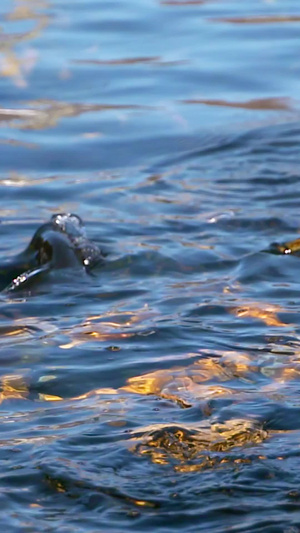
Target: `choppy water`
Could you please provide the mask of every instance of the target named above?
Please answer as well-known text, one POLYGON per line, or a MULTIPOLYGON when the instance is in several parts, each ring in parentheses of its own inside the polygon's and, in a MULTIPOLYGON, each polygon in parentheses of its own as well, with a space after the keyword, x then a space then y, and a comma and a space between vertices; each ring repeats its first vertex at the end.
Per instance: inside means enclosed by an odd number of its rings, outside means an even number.
POLYGON ((300 128, 300 6, 297 0, 262 1, 148 0, 117 1, 85 0, 2 0, 0 8, 0 91, 1 259, 11 258, 25 248, 37 227, 58 212, 76 212, 85 220, 87 235, 107 253, 104 265, 97 266, 91 276, 69 270, 53 273, 29 291, 0 295, 0 398, 1 524, 4 532, 138 532, 147 531, 296 533, 300 531, 300 287, 299 280, 300 258, 292 254, 274 255, 263 252, 271 243, 296 239, 299 234, 300 128))

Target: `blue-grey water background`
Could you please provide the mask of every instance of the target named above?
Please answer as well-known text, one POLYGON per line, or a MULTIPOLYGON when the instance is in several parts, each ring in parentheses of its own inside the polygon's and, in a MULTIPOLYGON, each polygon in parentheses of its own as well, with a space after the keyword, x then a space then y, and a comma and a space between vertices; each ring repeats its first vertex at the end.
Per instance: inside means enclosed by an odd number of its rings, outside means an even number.
POLYGON ((0 11, 0 245, 3 262, 24 249, 37 227, 58 212, 75 212, 84 219, 88 236, 106 251, 106 260, 90 274, 69 271, 54 273, 25 293, 0 295, 0 462, 1 525, 4 532, 147 532, 300 532, 300 258, 290 255, 273 255, 262 252, 274 241, 282 242, 299 237, 300 125, 300 6, 298 0, 164 0, 1 0, 0 11))

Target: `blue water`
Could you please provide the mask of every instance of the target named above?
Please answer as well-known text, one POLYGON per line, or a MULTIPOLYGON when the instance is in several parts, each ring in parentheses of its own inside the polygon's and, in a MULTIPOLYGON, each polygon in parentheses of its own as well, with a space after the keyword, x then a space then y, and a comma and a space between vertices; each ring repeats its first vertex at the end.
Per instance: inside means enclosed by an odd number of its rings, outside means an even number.
POLYGON ((37 228, 57 213, 76 213, 84 220, 88 238, 102 249, 106 259, 89 273, 76 269, 53 270, 27 290, 0 294, 0 440, 2 525, 5 532, 99 532, 148 531, 292 533, 300 532, 300 423, 300 318, 299 257, 295 254, 266 254, 272 242, 286 243, 299 237, 300 127, 300 61, 299 57, 300 5, 296 0, 267 2, 146 0, 134 1, 2 0, 0 8, 0 178, 0 230, 1 264, 6 264, 27 246, 37 228))

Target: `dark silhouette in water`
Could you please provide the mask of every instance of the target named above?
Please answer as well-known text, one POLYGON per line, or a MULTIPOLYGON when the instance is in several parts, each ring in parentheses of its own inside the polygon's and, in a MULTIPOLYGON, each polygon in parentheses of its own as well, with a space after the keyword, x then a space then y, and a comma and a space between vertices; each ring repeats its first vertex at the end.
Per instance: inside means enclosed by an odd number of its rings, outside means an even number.
POLYGON ((300 238, 295 240, 283 243, 278 243, 276 242, 271 244, 269 250, 268 248, 267 252, 279 255, 283 255, 281 254, 287 255, 291 254, 293 255, 300 256, 300 238))
POLYGON ((98 246, 87 239, 82 221, 77 215, 71 214, 55 214, 48 223, 44 224, 37 230, 28 246, 22 253, 18 255, 11 261, 1 266, 0 271, 0 288, 6 292, 26 288, 34 281, 47 272, 53 269, 61 269, 70 267, 83 268, 88 271, 103 258, 101 251, 98 246))
MULTIPOLYGON (((12 260, 0 265, 0 291, 9 292, 22 289, 26 289, 48 272, 55 269, 74 268, 83 269, 87 272, 103 259, 103 254, 98 246, 89 240, 86 235, 82 220, 76 214, 54 214, 49 221, 38 228, 26 249, 12 260)), ((269 248, 263 251, 274 254, 291 254, 300 256, 300 239, 284 243, 272 243, 269 248)))

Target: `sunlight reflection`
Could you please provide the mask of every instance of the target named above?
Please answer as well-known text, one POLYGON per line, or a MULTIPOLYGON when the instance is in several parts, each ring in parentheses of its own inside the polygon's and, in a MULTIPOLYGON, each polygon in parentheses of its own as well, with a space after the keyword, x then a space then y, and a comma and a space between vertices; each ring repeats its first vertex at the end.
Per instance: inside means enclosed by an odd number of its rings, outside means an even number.
POLYGON ((23 376, 15 374, 16 375, 5 375, 1 377, 1 389, 0 396, 0 405, 4 400, 19 399, 25 399, 28 397, 29 393, 28 387, 25 382, 23 376))
MULTIPOLYGON (((142 109, 142 106, 130 105, 91 104, 75 103, 65 102, 54 100, 42 100, 27 102, 27 105, 31 105, 31 108, 16 109, 0 108, 0 121, 4 122, 12 128, 31 130, 40 130, 56 126, 62 118, 79 116, 84 113, 109 111, 113 111, 138 109, 142 109)), ((102 132, 97 132, 97 136, 102 136, 102 132)))
POLYGON ((133 337, 144 332, 145 334, 145 328, 143 324, 153 317, 155 315, 146 306, 135 312, 121 312, 123 313, 110 312, 95 316, 88 317, 84 322, 63 332, 71 338, 71 342, 59 345, 63 349, 70 349, 81 344, 93 341, 101 342, 112 341, 116 341, 133 337), (130 329, 135 326, 133 331, 130 329))
POLYGON ((267 326, 284 327, 288 327, 291 325, 281 321, 276 313, 284 311, 278 306, 261 303, 258 303, 251 303, 235 307, 229 308, 229 311, 236 316, 240 318, 247 317, 258 319, 264 322, 267 326))
POLYGON ((4 37, 0 46, 0 75, 11 78, 14 84, 19 87, 26 87, 28 82, 28 76, 37 64, 38 58, 38 52, 34 47, 23 49, 20 54, 16 52, 17 45, 21 43, 33 40, 37 38, 49 24, 49 17, 44 11, 48 7, 48 3, 42 0, 15 0, 14 9, 6 15, 6 19, 8 27, 15 22, 24 21, 32 22, 33 26, 29 30, 22 33, 15 33, 11 32, 3 34, 4 37))
POLYGON ((196 401, 205 400, 214 397, 222 396, 226 397, 236 393, 235 389, 225 387, 219 382, 230 381, 237 378, 250 378, 252 374, 256 369, 247 355, 236 352, 224 352, 223 357, 219 358, 206 358, 200 359, 193 364, 186 367, 180 367, 171 369, 159 370, 150 373, 135 377, 129 378, 126 385, 121 390, 143 395, 155 395, 168 400, 174 401, 184 408, 191 407, 196 401), (209 385, 203 383, 211 380, 218 381, 209 385))
MULTIPOLYGON (((149 457, 153 463, 162 464, 173 463, 174 459, 179 464, 175 465, 175 470, 181 472, 197 469, 201 469, 205 467, 211 467, 225 459, 223 453, 232 449, 251 445, 254 446, 263 442, 268 436, 267 432, 262 429, 255 421, 244 419, 231 419, 224 423, 214 423, 210 425, 206 423, 200 423, 196 426, 188 425, 181 426, 155 425, 139 429, 142 435, 130 440, 135 443, 131 451, 140 455, 149 457), (207 452, 215 452, 214 457, 207 456, 207 452), (189 461, 198 461, 190 466, 189 461)), ((243 462, 243 457, 238 459, 243 462)))

